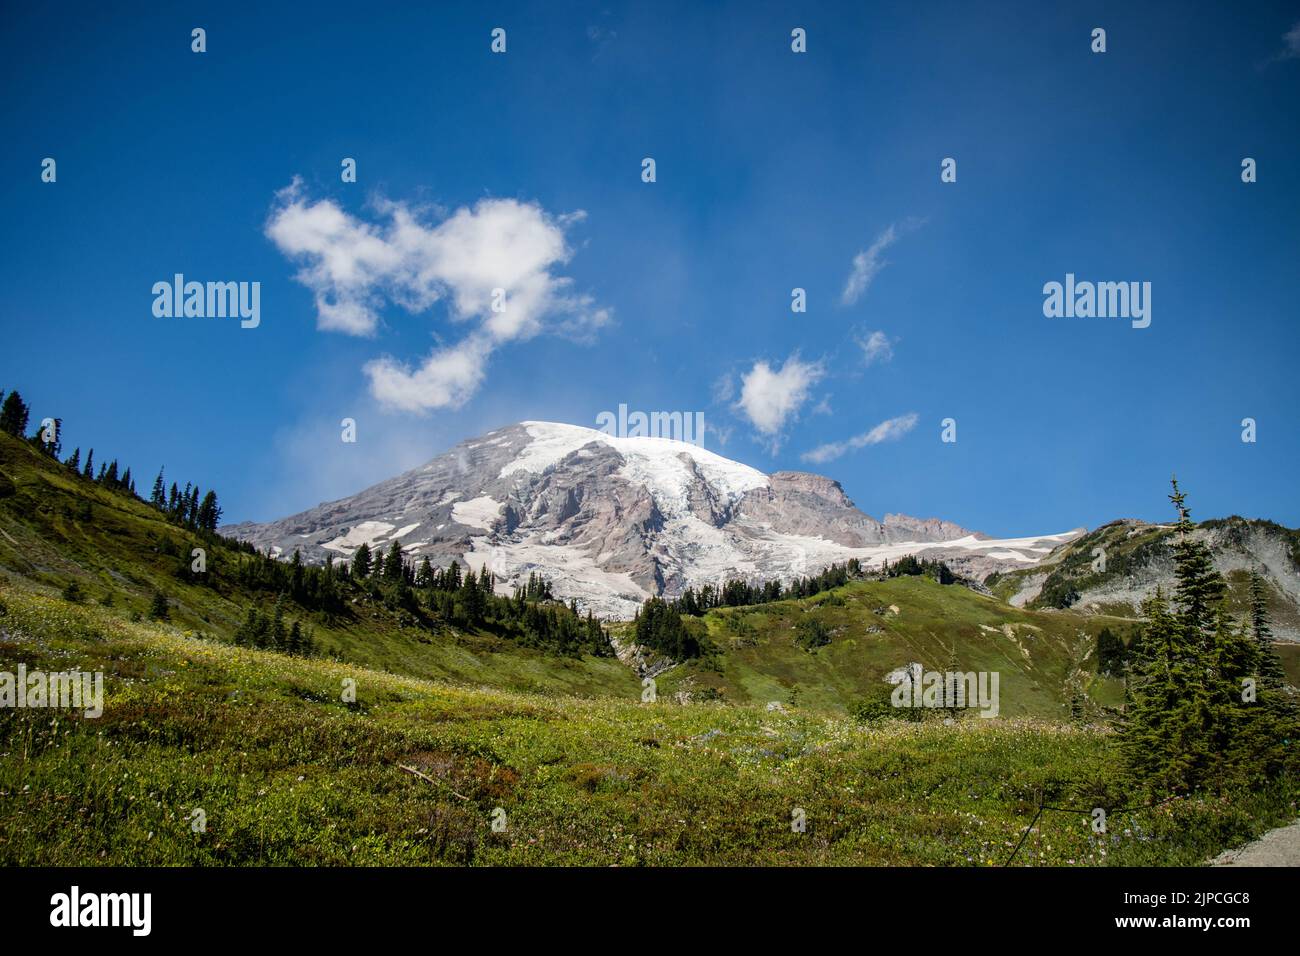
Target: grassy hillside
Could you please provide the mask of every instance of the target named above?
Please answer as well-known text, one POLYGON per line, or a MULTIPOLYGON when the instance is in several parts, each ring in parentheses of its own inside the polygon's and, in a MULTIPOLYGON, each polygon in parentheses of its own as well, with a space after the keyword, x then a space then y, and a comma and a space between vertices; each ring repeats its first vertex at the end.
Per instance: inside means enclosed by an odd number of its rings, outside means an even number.
MULTIPOLYGON (((1056 610, 1019 610, 964 588, 919 577, 857 581, 811 598, 712 611, 689 625, 706 638, 709 654, 659 675, 659 700, 643 704, 636 672, 613 658, 567 656, 522 647, 487 630, 458 628, 357 586, 342 609, 327 613, 289 604, 288 617, 310 625, 328 657, 299 658, 229 643, 250 604, 266 609, 274 597, 240 584, 239 564, 255 557, 174 524, 142 502, 81 479, 26 444, 0 434, 0 672, 86 670, 104 674, 104 714, 0 707, 0 864, 813 864, 1002 865, 1042 802, 1079 808, 1132 806, 1101 706, 1120 702, 1120 685, 1094 676, 1094 635, 1106 623, 1123 635, 1133 622, 1056 610), (911 661, 944 670, 954 655, 960 669, 1000 672, 1001 719, 859 722, 843 713, 882 689, 884 674, 911 661), (208 548, 208 571, 197 581, 181 569, 193 546, 208 548), (795 639, 807 621, 816 621, 828 643, 805 650, 795 639), (167 596, 168 622, 145 620, 156 591, 167 596), (1079 693, 1086 722, 1062 721, 1079 693)), ((1193 864, 1296 814, 1296 793, 1291 783, 1264 791, 1179 801, 1117 814, 1105 838, 1092 835, 1086 814, 1047 814, 1027 837, 1015 864, 1193 864)))
POLYGON ((886 674, 915 660, 928 670, 946 670, 953 655, 960 670, 999 672, 1002 716, 1068 717, 1070 697, 1076 688, 1099 706, 1117 706, 1123 698, 1119 682, 1095 678, 1095 635, 1108 624, 1119 635, 1132 628, 1132 621, 1054 611, 1022 611, 958 585, 942 585, 919 575, 879 581, 858 581, 808 599, 710 611, 702 620, 715 653, 666 673, 659 682, 661 692, 686 691, 739 703, 780 703, 842 712, 864 698, 880 692, 886 674), (829 644, 808 650, 798 644, 798 626, 809 618, 820 623, 830 638, 829 644))
MULTIPOLYGON (((57 593, 75 581, 88 602, 108 601, 127 616, 145 616, 155 590, 168 597, 170 619, 184 630, 230 639, 251 604, 268 611, 275 597, 241 590, 234 574, 237 563, 250 557, 171 523, 146 503, 81 478, 26 443, 0 432, 0 570, 57 593), (208 571, 198 581, 178 575, 196 546, 207 550, 208 571)), ((290 606, 288 616, 312 627, 324 653, 347 661, 419 677, 443 678, 471 684, 581 694, 635 694, 639 685, 629 670, 612 658, 570 657, 524 648, 484 631, 423 623, 410 614, 362 594, 338 613, 328 615, 290 606)))
MULTIPOLYGON (((1042 800, 1057 806, 1123 808, 1133 800, 1114 772, 1113 738, 1103 730, 1028 719, 894 722, 872 728, 833 715, 741 705, 640 703, 638 697, 595 699, 454 687, 318 659, 306 660, 189 637, 178 627, 125 620, 123 610, 72 604, 29 588, 0 584, 0 657, 9 667, 103 671, 107 706, 97 720, 66 711, 0 708, 0 864, 591 864, 797 864, 1000 865, 1007 860, 1042 800), (356 703, 340 698, 344 679, 356 681, 356 703), (792 814, 803 810, 805 832, 792 829, 792 814), (490 820, 500 807, 505 829, 495 833, 490 820)), ((1044 814, 1015 859, 1017 865, 1194 864, 1296 814, 1295 792, 1277 789, 1225 798, 1183 800, 1113 815, 1107 836, 1093 837, 1086 814, 1044 814)))

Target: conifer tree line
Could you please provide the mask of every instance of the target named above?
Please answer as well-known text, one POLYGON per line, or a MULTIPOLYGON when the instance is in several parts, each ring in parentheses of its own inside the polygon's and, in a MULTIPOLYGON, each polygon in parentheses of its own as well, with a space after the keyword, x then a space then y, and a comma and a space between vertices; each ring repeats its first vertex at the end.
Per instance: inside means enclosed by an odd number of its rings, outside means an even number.
POLYGON ((1129 770, 1155 795, 1239 785, 1256 786, 1300 769, 1297 747, 1300 717, 1295 691, 1287 684, 1272 641, 1265 584, 1258 572, 1251 573, 1249 615, 1238 623, 1227 613, 1226 583, 1214 566, 1208 546, 1195 539, 1185 496, 1174 479, 1171 499, 1179 516, 1174 550, 1176 581, 1172 596, 1159 590, 1143 606, 1145 620, 1131 656, 1121 748, 1129 770))
MULTIPOLYGON (((268 614, 253 606, 234 635, 238 643, 296 654, 315 654, 319 649, 309 626, 285 622, 285 601, 324 615, 345 615, 358 599, 377 600, 392 609, 405 611, 419 624, 434 630, 448 624, 491 632, 524 645, 570 655, 612 656, 612 648, 601 622, 591 612, 581 613, 575 601, 568 604, 555 600, 551 582, 535 572, 508 597, 496 593, 496 577, 484 567, 477 573, 452 561, 447 568, 433 567, 426 557, 418 567, 407 560, 398 541, 390 542, 385 554, 363 544, 348 562, 329 558, 319 564, 308 564, 297 549, 286 562, 245 542, 217 534, 222 511, 216 492, 188 482, 182 488, 160 469, 146 501, 172 523, 211 543, 204 572, 192 568, 191 549, 160 533, 152 536, 155 552, 176 558, 175 576, 185 582, 218 589, 232 580, 244 590, 274 596, 275 606, 268 614)), ((0 430, 30 442, 58 462, 62 423, 57 419, 48 442, 39 429, 28 439, 30 409, 17 392, 0 393, 0 430)), ((122 470, 116 460, 96 465, 93 447, 83 459, 79 447, 62 464, 82 479, 139 499, 130 469, 122 470)), ((158 591, 149 614, 158 619, 167 620, 167 597, 158 591)))
POLYGON ((919 559, 912 555, 905 555, 891 565, 887 559, 883 561, 880 574, 885 578, 893 578, 905 576, 928 576, 944 586, 959 582, 959 578, 946 563, 940 560, 919 559))
MULTIPOLYGON (((636 642, 678 660, 701 656, 708 651, 707 640, 693 635, 679 617, 699 617, 716 608, 749 606, 812 597, 867 576, 859 560, 853 557, 842 564, 834 563, 816 575, 795 578, 784 584, 776 579, 756 584, 742 579, 729 579, 719 586, 705 585, 699 588, 689 587, 677 598, 668 600, 653 596, 642 603, 635 619, 636 642)), ((926 575, 945 585, 958 582, 959 578, 944 562, 920 559, 908 554, 893 564, 886 560, 875 576, 881 579, 903 576, 926 575)), ((828 640, 824 634, 808 634, 801 643, 808 647, 822 646, 828 640)))
POLYGON ((477 573, 453 560, 446 568, 435 567, 426 556, 418 565, 409 560, 396 539, 383 551, 363 542, 348 561, 326 557, 321 564, 308 564, 297 548, 286 562, 245 542, 222 538, 223 542, 241 554, 233 575, 244 590, 287 597, 301 607, 329 615, 346 615, 358 600, 376 601, 395 611, 405 612, 413 623, 434 630, 445 624, 494 633, 522 645, 569 655, 611 656, 613 651, 600 620, 589 611, 584 615, 574 601, 567 604, 554 599, 551 583, 535 573, 510 596, 496 594, 497 577, 484 566, 477 573))
POLYGON ((654 650, 676 661, 681 661, 701 656, 705 649, 702 639, 696 637, 683 619, 683 613, 680 609, 680 601, 667 601, 659 597, 651 597, 639 608, 634 620, 634 636, 637 644, 654 650))
POLYGON ((234 634, 234 641, 237 645, 277 651, 294 656, 312 657, 318 653, 318 646, 310 626, 304 629, 296 619, 286 628, 282 600, 277 598, 271 614, 265 615, 255 607, 250 607, 244 620, 234 634))
MULTIPOLYGON (((222 512, 215 491, 202 492, 198 486, 187 483, 181 490, 174 481, 167 492, 162 468, 154 482, 149 502, 175 524, 190 530, 215 534, 222 512)), ((48 437, 40 427, 30 436, 25 436, 31 412, 18 391, 12 391, 0 403, 0 429, 19 439, 24 438, 56 461, 62 452, 62 419, 55 418, 48 437)), ((64 462, 68 470, 86 480, 112 490, 126 492, 138 498, 135 481, 129 467, 122 468, 116 459, 99 463, 97 471, 93 447, 88 450, 84 463, 78 446, 64 462)))
MULTIPOLYGON (((776 579, 756 584, 742 579, 729 579, 719 586, 705 585, 699 588, 688 587, 680 597, 664 602, 676 613, 700 617, 713 608, 747 606, 813 596, 864 576, 860 562, 855 557, 842 564, 832 564, 817 575, 794 578, 787 585, 776 579)), ((652 598, 643 603, 643 609, 657 598, 652 598)))
MULTIPOLYGON (((687 588, 680 597, 666 601, 667 607, 677 613, 689 616, 701 616, 714 608, 747 606, 812 597, 866 576, 859 559, 851 558, 845 562, 832 564, 816 575, 795 578, 784 584, 776 579, 756 584, 742 579, 729 579, 719 586, 705 585, 699 588, 687 588)), ((882 579, 903 576, 928 576, 945 585, 958 582, 959 578, 944 562, 920 559, 908 554, 892 564, 886 559, 875 576, 882 579)), ((643 610, 656 598, 652 598, 643 603, 643 610)))
POLYGON ((418 565, 408 561, 399 541, 392 540, 386 552, 374 552, 364 542, 353 555, 347 573, 353 582, 365 582, 387 600, 412 612, 428 611, 439 619, 464 627, 490 630, 524 645, 544 648, 571 655, 587 653, 599 656, 611 656, 612 648, 600 622, 589 610, 584 617, 574 600, 567 605, 554 599, 551 581, 533 572, 523 586, 514 588, 511 597, 496 594, 496 577, 484 565, 477 574, 470 567, 463 571, 454 559, 446 568, 434 567, 426 555, 418 565))

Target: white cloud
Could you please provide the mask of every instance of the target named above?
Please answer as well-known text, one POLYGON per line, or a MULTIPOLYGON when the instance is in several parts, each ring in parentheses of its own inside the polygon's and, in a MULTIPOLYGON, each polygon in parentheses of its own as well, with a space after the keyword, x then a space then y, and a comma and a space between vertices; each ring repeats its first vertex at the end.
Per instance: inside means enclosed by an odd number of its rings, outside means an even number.
POLYGON ((383 406, 397 410, 417 412, 437 408, 459 408, 476 392, 485 377, 487 362, 492 350, 491 342, 481 336, 472 336, 451 347, 435 350, 414 370, 390 357, 384 357, 370 361, 363 368, 370 381, 371 393, 383 406))
POLYGON ((1296 21, 1287 32, 1282 35, 1283 47, 1280 52, 1275 53, 1267 59, 1257 64, 1257 69, 1262 70, 1266 69, 1274 64, 1300 58, 1300 21, 1296 21))
POLYGON ((878 444, 887 441, 899 439, 914 428, 918 420, 917 413, 909 413, 882 422, 866 432, 843 441, 824 444, 801 456, 802 460, 819 464, 837 459, 848 451, 878 444))
POLYGON ((898 235, 895 225, 890 225, 866 250, 858 252, 852 260, 852 267, 841 297, 842 304, 849 305, 856 303, 867 290, 876 276, 886 264, 881 257, 886 250, 897 241, 898 235))
POLYGON ((887 362, 893 358, 893 343, 883 331, 873 331, 866 335, 855 335, 855 340, 862 351, 865 365, 870 365, 880 362, 887 362))
POLYGON ((433 350, 414 371, 386 356, 366 364, 373 395, 388 407, 411 411, 459 407, 481 387, 490 355, 499 345, 549 331, 579 337, 605 324, 610 317, 607 309, 596 308, 590 296, 572 293, 572 280, 552 272, 571 258, 564 230, 584 217, 582 212, 554 218, 537 205, 509 199, 482 199, 473 208, 462 207, 439 222, 426 225, 424 213, 398 201, 377 203, 378 222, 368 222, 347 213, 331 200, 308 200, 298 179, 277 196, 265 233, 285 255, 303 264, 295 278, 313 292, 319 329, 363 336, 375 335, 383 307, 390 302, 415 315, 443 302, 453 323, 474 323, 474 329, 458 344, 433 350), (503 308, 495 309, 494 291, 504 290, 503 308))
POLYGON ((891 225, 882 232, 866 250, 860 251, 854 256, 850 273, 841 296, 841 305, 853 305, 865 294, 874 280, 888 262, 882 258, 885 251, 904 235, 923 226, 926 220, 922 218, 908 217, 899 223, 891 225))
POLYGON ((775 371, 764 361, 758 361, 742 376, 740 396, 735 405, 761 433, 774 439, 788 421, 807 400, 811 387, 825 375, 821 362, 803 362, 796 353, 787 358, 779 370, 775 371))

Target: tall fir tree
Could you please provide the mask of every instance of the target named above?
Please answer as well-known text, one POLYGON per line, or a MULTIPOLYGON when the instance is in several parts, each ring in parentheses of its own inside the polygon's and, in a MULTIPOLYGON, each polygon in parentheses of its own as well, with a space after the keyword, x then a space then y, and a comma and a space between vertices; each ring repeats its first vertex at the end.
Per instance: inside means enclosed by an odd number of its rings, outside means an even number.
MULTIPOLYGON (((1179 514, 1174 552, 1176 583, 1172 608, 1159 590, 1143 607, 1145 619, 1132 666, 1121 746, 1127 764, 1135 777, 1156 794, 1259 783, 1278 773, 1286 758, 1285 741, 1295 726, 1251 694, 1261 662, 1257 625, 1235 626, 1225 608, 1226 583, 1216 570, 1208 547, 1196 538, 1184 494, 1174 480, 1170 498, 1179 514)), ((1267 632, 1267 614, 1263 614, 1263 631, 1267 632)), ((1258 616, 1252 602, 1252 621, 1258 616)))
POLYGON ((369 576, 372 564, 371 551, 368 544, 363 542, 354 554, 352 562, 352 577, 359 579, 363 579, 369 576))
POLYGON ((29 419, 30 409, 22 399, 20 393, 16 390, 9 393, 0 407, 0 429, 15 437, 21 438, 25 436, 29 419))
POLYGON ((393 539, 390 545, 383 569, 383 579, 392 582, 402 581, 404 575, 402 547, 398 539, 393 539))
POLYGON ((166 496, 164 476, 164 469, 161 467, 153 485, 150 499, 150 503, 156 508, 160 510, 164 510, 166 506, 166 496))
POLYGON ((196 509, 195 525, 199 530, 215 534, 222 512, 215 491, 209 490, 204 496, 201 502, 196 509))

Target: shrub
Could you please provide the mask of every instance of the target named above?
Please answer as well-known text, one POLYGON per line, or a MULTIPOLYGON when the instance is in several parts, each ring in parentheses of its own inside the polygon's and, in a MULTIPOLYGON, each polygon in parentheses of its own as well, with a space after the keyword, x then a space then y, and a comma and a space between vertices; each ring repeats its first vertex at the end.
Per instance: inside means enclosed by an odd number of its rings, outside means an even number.
POLYGON ((164 621, 169 619, 169 605, 166 596, 160 591, 155 591, 151 603, 149 611, 149 617, 153 620, 160 620, 164 621))
POLYGON ((823 623, 815 617, 805 617, 796 625, 795 643, 804 649, 811 651, 818 647, 828 645, 831 641, 829 632, 823 623))
POLYGON ((892 719, 900 719, 900 715, 890 700, 890 690, 882 688, 869 695, 854 702, 849 709, 850 715, 856 720, 863 723, 876 723, 892 719))

